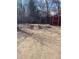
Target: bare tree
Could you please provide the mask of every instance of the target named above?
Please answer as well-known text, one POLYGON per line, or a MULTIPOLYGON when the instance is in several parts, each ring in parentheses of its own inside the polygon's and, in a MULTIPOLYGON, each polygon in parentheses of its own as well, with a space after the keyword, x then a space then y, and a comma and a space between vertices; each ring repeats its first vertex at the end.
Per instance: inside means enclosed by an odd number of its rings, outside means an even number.
MULTIPOLYGON (((29 0, 29 6, 28 4, 29 11, 29 15, 32 19, 31 22, 32 24, 35 20, 35 18, 39 22, 39 20, 37 19, 39 19, 40 14, 39 16, 39 9, 38 11, 36 4, 35 6, 35 1, 33 0, 29 0)), ((39 26, 39 25, 38 23, 38 28, 39 26)))
POLYGON ((16 0, 18 1, 17 4, 17 15, 18 21, 21 20, 19 21, 23 20, 25 11, 24 5, 23 7, 21 0, 16 0))

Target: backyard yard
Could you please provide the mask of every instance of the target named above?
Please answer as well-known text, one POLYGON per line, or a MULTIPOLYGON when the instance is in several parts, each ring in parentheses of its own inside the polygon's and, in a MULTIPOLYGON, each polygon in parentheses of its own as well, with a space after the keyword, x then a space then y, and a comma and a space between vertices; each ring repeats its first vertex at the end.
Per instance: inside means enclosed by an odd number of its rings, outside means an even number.
POLYGON ((61 48, 60 50, 61 46, 61 27, 59 26, 54 26, 47 24, 40 24, 38 29, 38 24, 18 24, 17 28, 18 26, 17 33, 17 59, 61 59, 60 55, 61 57, 61 52, 60 54, 61 50, 60 52, 61 48))

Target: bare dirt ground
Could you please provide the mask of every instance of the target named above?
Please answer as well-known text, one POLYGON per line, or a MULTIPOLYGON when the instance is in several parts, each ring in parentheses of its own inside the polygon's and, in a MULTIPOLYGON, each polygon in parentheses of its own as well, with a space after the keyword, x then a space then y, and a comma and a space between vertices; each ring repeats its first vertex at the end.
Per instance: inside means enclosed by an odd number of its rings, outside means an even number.
POLYGON ((58 26, 45 25, 41 24, 40 27, 40 28, 39 30, 37 24, 29 24, 31 25, 27 24, 19 24, 18 27, 19 27, 17 33, 17 59, 61 59, 60 55, 61 57, 61 50, 60 52, 61 48, 60 50, 61 46, 61 42, 60 44, 61 40, 61 28, 58 26))

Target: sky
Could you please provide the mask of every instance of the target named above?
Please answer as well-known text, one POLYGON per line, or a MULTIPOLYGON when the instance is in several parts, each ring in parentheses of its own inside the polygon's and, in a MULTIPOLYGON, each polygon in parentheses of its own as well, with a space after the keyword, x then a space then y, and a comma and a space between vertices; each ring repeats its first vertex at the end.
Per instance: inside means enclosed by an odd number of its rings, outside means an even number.
MULTIPOLYGON (((53 4, 51 2, 48 4, 49 9, 57 9, 57 6, 56 3, 53 3, 53 4), (51 4, 52 4, 52 5, 51 4)), ((23 6, 27 6, 25 4, 28 4, 29 0, 17 0, 21 2, 23 6)), ((39 4, 39 5, 41 4, 42 7, 42 4, 44 4, 45 3, 45 0, 36 0, 36 4, 39 4), (38 2, 40 2, 38 3, 38 2)), ((40 7, 37 8, 42 9, 40 7)), ((44 8, 45 8, 45 7, 44 8)))

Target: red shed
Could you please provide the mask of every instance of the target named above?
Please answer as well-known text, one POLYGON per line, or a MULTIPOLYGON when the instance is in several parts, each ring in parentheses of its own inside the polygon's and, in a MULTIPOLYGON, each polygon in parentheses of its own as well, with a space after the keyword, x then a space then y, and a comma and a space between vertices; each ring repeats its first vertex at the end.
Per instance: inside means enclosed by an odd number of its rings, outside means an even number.
POLYGON ((50 14, 51 21, 51 25, 61 26, 61 10, 57 10, 55 11, 51 11, 50 14))
POLYGON ((61 26, 61 16, 55 15, 56 16, 52 16, 51 19, 51 24, 54 25, 61 26))

